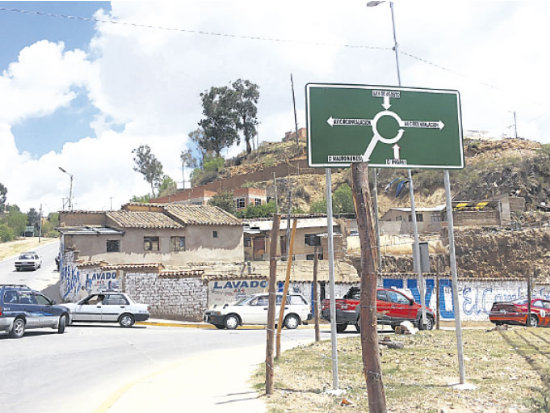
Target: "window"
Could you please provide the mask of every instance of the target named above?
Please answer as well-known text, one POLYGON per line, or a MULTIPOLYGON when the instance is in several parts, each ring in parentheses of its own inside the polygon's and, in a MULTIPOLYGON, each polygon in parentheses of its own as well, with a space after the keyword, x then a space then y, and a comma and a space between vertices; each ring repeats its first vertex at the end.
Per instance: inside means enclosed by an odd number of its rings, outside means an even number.
MULTIPOLYGON (((416 216, 416 221, 419 222, 423 222, 423 214, 421 214, 417 213, 416 216)), ((413 221, 412 220, 412 214, 410 214, 408 218, 409 222, 413 221)))
POLYGON ((213 238, 218 238, 218 232, 217 231, 213 231, 212 236, 213 234, 213 238))
POLYGON ((406 305, 410 304, 410 300, 398 292, 392 291, 387 292, 387 293, 390 299, 390 301, 394 303, 406 305))
POLYGON ((386 291, 377 291, 377 300, 384 301, 388 301, 387 294, 386 296, 386 291))
POLYGON ((37 304, 35 297, 32 293, 28 292, 20 292, 19 299, 19 304, 37 304))
POLYGON ((307 303, 304 299, 304 298, 299 295, 291 295, 288 300, 290 305, 307 305, 307 303))
POLYGON ((440 222, 442 221, 441 216, 442 215, 432 215, 431 218, 431 222, 440 222))
POLYGON ((108 294, 103 301, 103 305, 127 305, 129 304, 126 298, 121 294, 108 294))
POLYGON ((262 200, 259 198, 255 198, 254 200, 254 204, 255 206, 259 206, 262 205, 262 200))
POLYGON ((171 250, 174 251, 185 251, 185 237, 171 237, 171 250))
POLYGON ((159 237, 144 237, 144 250, 147 251, 159 251, 159 237))
POLYGON ((38 295, 35 295, 35 298, 38 305, 49 305, 51 304, 50 300, 45 297, 45 296, 36 294, 38 295))
POLYGON ((537 307, 544 308, 543 303, 541 300, 537 300, 539 301, 535 301, 533 304, 534 307, 537 307))
POLYGON ((106 243, 106 251, 109 252, 120 252, 120 240, 107 240, 106 243))
POLYGON ((244 247, 251 247, 252 245, 251 238, 249 237, 245 237, 244 240, 244 247))
POLYGON ((403 217, 401 216, 397 216, 396 219, 396 221, 402 221, 403 219, 403 217))
POLYGON ((245 208, 246 206, 245 198, 238 198, 235 200, 236 204, 236 208, 239 209, 245 208))

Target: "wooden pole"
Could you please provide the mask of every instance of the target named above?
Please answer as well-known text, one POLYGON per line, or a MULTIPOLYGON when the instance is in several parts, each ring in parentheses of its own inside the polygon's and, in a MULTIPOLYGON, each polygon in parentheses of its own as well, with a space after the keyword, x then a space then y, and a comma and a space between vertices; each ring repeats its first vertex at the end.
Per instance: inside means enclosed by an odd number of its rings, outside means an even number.
POLYGON ((372 214, 371 199, 368 180, 368 163, 352 163, 352 188, 361 246, 361 279, 360 286, 361 290, 360 303, 360 328, 363 365, 367 388, 369 409, 370 413, 386 413, 385 393, 382 378, 381 364, 378 340, 376 310, 376 299, 377 279, 375 267, 376 257, 375 251, 376 247, 372 214))
POLYGON ((268 309, 268 315, 266 335, 266 394, 273 394, 273 355, 274 333, 275 318, 276 296, 276 282, 277 260, 277 247, 280 222, 280 215, 274 214, 271 236, 270 251, 270 269, 268 287, 269 296, 268 309))
POLYGON ((439 291, 440 285, 439 272, 437 272, 436 277, 436 329, 439 330, 440 328, 440 298, 439 291))
POLYGON ((314 248, 313 279, 313 301, 314 321, 315 339, 316 343, 320 341, 319 310, 318 287, 317 275, 318 271, 318 249, 316 245, 314 248))
POLYGON ((278 359, 280 355, 280 343, 281 331, 284 317, 284 313, 286 305, 286 300, 288 291, 292 260, 294 241, 298 219, 296 217, 293 221, 293 223, 291 235, 287 258, 287 268, 285 281, 279 315, 276 338, 276 358, 278 359))

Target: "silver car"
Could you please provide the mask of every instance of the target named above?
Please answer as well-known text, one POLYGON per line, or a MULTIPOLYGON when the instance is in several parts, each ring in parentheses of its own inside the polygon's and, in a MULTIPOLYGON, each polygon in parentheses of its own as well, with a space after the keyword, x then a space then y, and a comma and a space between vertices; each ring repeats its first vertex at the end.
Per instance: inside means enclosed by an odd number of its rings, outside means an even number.
POLYGON ((36 270, 41 267, 42 263, 42 259, 36 252, 32 251, 28 251, 21 254, 15 262, 15 267, 16 271, 27 269, 36 270))
POLYGON ((62 305, 70 310, 70 322, 117 322, 123 327, 132 327, 136 321, 144 321, 148 319, 150 315, 146 304, 139 304, 134 302, 127 293, 109 291, 90 295, 87 297, 75 303, 67 303, 62 305))

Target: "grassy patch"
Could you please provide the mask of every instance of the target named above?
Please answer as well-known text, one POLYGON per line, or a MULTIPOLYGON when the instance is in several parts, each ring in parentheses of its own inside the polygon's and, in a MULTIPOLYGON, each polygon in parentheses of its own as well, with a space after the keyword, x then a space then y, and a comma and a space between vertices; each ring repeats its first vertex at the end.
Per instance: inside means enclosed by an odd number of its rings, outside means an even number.
POLYGON ((36 248, 41 245, 45 245, 47 243, 58 241, 58 238, 41 238, 41 243, 38 242, 38 238, 34 237, 35 238, 27 238, 19 240, 4 243, 0 243, 0 260, 2 260, 19 254, 19 253, 35 249, 36 248))
MULTIPOLYGON (((387 406, 389 412, 437 412, 443 411, 472 412, 497 412, 515 409, 519 412, 550 412, 550 329, 515 327, 507 331, 463 330, 466 378, 467 382, 476 386, 476 390, 457 390, 452 385, 458 383, 458 364, 455 332, 447 330, 423 332, 413 336, 390 336, 406 345, 404 349, 387 349, 381 345, 383 377, 387 406)), ((340 336, 338 341, 339 375, 340 388, 346 391, 345 395, 337 397, 327 393, 332 387, 332 377, 331 346, 329 341, 303 346, 284 353, 276 363, 275 372, 275 393, 266 400, 270 412, 368 412, 368 404, 365 381, 362 372, 361 347, 359 337, 344 338, 340 336), (352 403, 347 406, 340 406, 343 397, 352 403)), ((265 393, 264 378, 265 370, 263 365, 253 377, 253 383, 259 393, 265 393)))

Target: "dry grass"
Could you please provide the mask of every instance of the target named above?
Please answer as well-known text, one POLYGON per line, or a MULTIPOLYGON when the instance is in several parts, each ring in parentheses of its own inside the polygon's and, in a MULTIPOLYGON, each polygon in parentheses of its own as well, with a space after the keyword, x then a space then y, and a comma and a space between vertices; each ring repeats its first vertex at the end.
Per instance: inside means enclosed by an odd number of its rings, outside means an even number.
MULTIPOLYGON (((476 390, 458 390, 449 385, 458 383, 458 367, 455 331, 445 330, 422 332, 413 336, 396 336, 391 338, 404 342, 405 349, 391 349, 381 348, 383 376, 388 412, 550 412, 550 329, 516 327, 507 331, 464 330, 465 365, 467 382, 476 385, 476 390)), ((309 346, 303 346, 287 352, 275 364, 275 393, 267 399, 269 412, 368 412, 368 403, 362 367, 360 340, 356 337, 345 338, 341 335, 338 343, 339 353, 339 374, 340 388, 347 392, 338 398, 325 392, 332 388, 331 353, 330 341, 326 341, 309 346), (347 406, 339 405, 344 398, 352 403, 347 406)), ((264 381, 264 370, 263 365, 253 378, 253 383, 261 394, 265 393, 264 381)))
POLYGON ((15 256, 22 252, 32 250, 40 245, 45 245, 43 244, 58 241, 58 238, 41 238, 41 242, 39 243, 37 238, 26 238, 4 243, 0 243, 0 260, 15 256))

